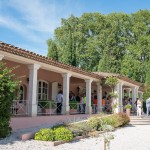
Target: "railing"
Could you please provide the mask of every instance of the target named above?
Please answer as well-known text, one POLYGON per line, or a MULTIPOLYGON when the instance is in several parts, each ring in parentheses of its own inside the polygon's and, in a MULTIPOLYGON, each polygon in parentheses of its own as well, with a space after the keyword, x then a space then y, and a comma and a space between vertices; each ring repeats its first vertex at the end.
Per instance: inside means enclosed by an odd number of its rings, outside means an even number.
POLYGON ((27 100, 13 100, 13 103, 11 107, 11 111, 12 115, 16 116, 17 115, 29 115, 29 101, 27 100))
POLYGON ((62 107, 61 103, 59 106, 56 102, 48 100, 40 100, 39 102, 38 100, 38 105, 37 114, 40 115, 49 115, 61 113, 62 107))
MULTIPOLYGON (((40 100, 42 101, 38 101, 37 114, 40 115, 51 115, 60 114, 62 113, 63 105, 55 102, 54 101, 46 100, 40 100)), ((11 108, 11 112, 13 116, 17 116, 22 115, 22 116, 27 115, 29 115, 29 101, 27 100, 13 100, 13 103, 11 108)), ((69 103, 70 109, 70 114, 84 114, 86 110, 86 105, 84 104, 79 103, 75 102, 71 102, 69 103)), ((92 113, 97 113, 97 106, 93 104, 92 105, 92 113)))
POLYGON ((69 103, 70 109, 70 114, 76 114, 85 113, 85 108, 84 104, 83 104, 72 102, 69 103))

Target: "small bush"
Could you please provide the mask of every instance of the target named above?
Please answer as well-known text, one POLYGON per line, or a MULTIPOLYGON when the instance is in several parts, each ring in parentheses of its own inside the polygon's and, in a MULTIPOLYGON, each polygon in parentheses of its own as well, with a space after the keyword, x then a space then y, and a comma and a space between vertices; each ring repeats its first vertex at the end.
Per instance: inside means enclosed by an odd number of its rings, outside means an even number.
POLYGON ((101 120, 101 119, 97 117, 93 117, 89 119, 88 123, 89 125, 92 129, 97 131, 100 130, 102 121, 101 120))
POLYGON ((73 139, 73 135, 70 130, 69 130, 64 127, 59 127, 55 129, 54 128, 55 138, 56 141, 62 140, 67 141, 71 141, 73 139))
POLYGON ((38 132, 35 134, 35 140, 49 141, 54 141, 55 137, 54 130, 47 128, 43 128, 45 129, 42 129, 38 132))
POLYGON ((120 118, 116 113, 115 115, 113 115, 106 117, 101 118, 101 119, 103 122, 103 124, 111 125, 111 126, 116 128, 117 127, 121 125, 120 118))
POLYGON ((130 120, 129 116, 125 113, 118 113, 118 114, 121 119, 120 118, 121 126, 123 126, 129 123, 130 121, 130 120))
POLYGON ((92 129, 87 122, 80 122, 82 123, 69 124, 66 126, 72 133, 74 137, 79 136, 83 136, 81 135, 85 136, 88 135, 88 134, 92 129))
POLYGON ((35 134, 35 138, 34 138, 35 140, 50 141, 60 141, 58 140, 71 141, 73 139, 73 135, 72 135, 71 131, 70 131, 66 128, 62 126, 58 127, 57 125, 57 127, 52 129, 48 128, 41 129, 40 131, 35 134))

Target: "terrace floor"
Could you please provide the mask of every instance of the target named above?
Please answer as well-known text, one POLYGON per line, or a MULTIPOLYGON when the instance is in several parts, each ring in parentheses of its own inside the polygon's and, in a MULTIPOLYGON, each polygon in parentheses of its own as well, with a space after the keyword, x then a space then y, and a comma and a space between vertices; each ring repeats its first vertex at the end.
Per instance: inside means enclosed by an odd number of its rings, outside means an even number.
POLYGON ((94 116, 94 113, 93 115, 85 114, 79 114, 77 115, 60 115, 48 116, 44 116, 28 117, 12 117, 11 120, 10 124, 12 128, 13 131, 16 131, 22 129, 30 128, 46 124, 56 124, 61 122, 74 121, 72 120, 76 121, 83 120, 91 116, 94 116))

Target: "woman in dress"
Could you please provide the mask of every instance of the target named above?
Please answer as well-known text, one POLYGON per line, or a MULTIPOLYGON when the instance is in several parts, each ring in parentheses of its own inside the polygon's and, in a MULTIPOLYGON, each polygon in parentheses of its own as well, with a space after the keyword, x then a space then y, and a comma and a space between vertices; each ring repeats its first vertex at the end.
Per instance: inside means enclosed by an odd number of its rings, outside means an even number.
POLYGON ((140 116, 141 118, 142 110, 142 101, 143 100, 139 99, 137 101, 137 116, 140 116))

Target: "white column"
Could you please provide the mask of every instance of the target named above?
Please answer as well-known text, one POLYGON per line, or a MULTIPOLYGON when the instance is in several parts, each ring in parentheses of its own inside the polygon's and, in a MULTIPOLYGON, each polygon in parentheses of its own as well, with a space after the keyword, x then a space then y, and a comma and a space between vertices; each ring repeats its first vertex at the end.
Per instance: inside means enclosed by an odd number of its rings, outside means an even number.
POLYGON ((101 87, 100 82, 95 83, 97 84, 97 94, 98 104, 97 109, 98 113, 102 112, 102 85, 101 87))
POLYGON ((124 90, 127 90, 123 88, 122 91, 122 96, 124 99, 124 93, 125 95, 124 90))
POLYGON ((139 92, 139 98, 142 99, 143 99, 143 92, 139 92))
POLYGON ((57 93, 58 95, 58 82, 53 82, 52 85, 52 100, 56 101, 54 100, 56 100, 57 93))
POLYGON ((69 73, 65 73, 67 74, 62 74, 63 80, 63 103, 62 110, 62 114, 69 114, 70 109, 69 102, 69 90, 70 80, 71 74, 69 73))
POLYGON ((129 87, 127 90, 127 96, 131 97, 130 96, 131 89, 129 87))
POLYGON ((122 88, 123 84, 122 83, 118 83, 115 88, 115 93, 117 93, 118 97, 117 95, 116 102, 117 104, 116 113, 124 111, 123 110, 122 97, 122 88))
POLYGON ((31 65, 28 66, 29 70, 29 99, 28 97, 29 101, 29 115, 32 116, 37 116, 37 73, 40 66, 41 65, 35 64, 31 65))
POLYGON ((86 84, 86 114, 91 114, 92 113, 91 100, 91 86, 92 80, 91 79, 87 79, 85 80, 86 84))
POLYGON ((5 56, 0 54, 0 61, 4 58, 4 57, 5 56))
POLYGON ((138 95, 138 87, 132 87, 132 110, 136 110, 136 105, 134 104, 137 99, 138 95))

